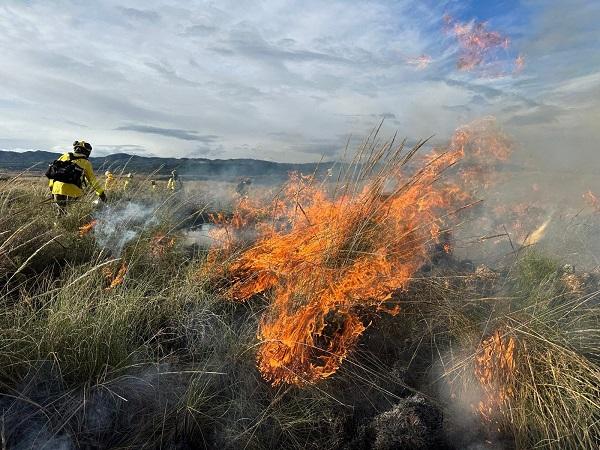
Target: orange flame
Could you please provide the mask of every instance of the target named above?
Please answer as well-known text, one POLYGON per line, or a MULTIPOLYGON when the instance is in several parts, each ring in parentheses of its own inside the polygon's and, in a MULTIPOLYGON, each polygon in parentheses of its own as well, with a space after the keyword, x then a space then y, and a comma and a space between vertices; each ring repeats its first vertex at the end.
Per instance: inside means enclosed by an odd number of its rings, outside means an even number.
MULTIPOLYGON (((457 68, 462 71, 471 71, 484 68, 492 63, 496 54, 500 50, 504 50, 508 49, 510 42, 509 38, 496 31, 488 31, 486 22, 480 22, 472 21, 465 23, 458 22, 452 17, 447 14, 444 18, 447 32, 457 39, 460 50, 457 68)), ((516 64, 521 64, 521 70, 524 65, 524 58, 520 55, 517 60, 516 64)), ((500 73, 498 75, 504 75, 500 73)))
MULTIPOLYGON (((481 130, 490 131, 478 123, 458 129, 448 149, 436 151, 424 159, 424 166, 410 179, 404 175, 402 158, 385 162, 379 172, 369 173, 359 182, 345 183, 329 190, 310 176, 292 174, 281 195, 266 205, 242 199, 232 219, 217 216, 215 222, 222 222, 215 231, 223 240, 211 249, 203 274, 214 270, 226 272, 229 282, 224 291, 233 300, 244 301, 258 294, 268 295, 271 302, 260 323, 258 334, 261 344, 257 357, 258 366, 264 378, 276 385, 283 383, 298 384, 312 383, 335 374, 369 324, 373 312, 397 313, 400 309, 392 306, 395 292, 406 288, 412 277, 428 260, 431 252, 442 236, 441 230, 449 224, 448 211, 471 198, 456 184, 439 181, 440 174, 462 159, 472 162, 508 157, 508 150, 501 151, 492 145, 504 141, 480 136, 481 130), (249 231, 257 239, 237 255, 233 254, 249 231), (226 260, 232 260, 224 270, 226 260), (394 189, 386 192, 392 183, 394 189)), ((376 160, 362 166, 376 167, 376 160)))
POLYGON ((430 185, 442 168, 454 161, 456 154, 449 153, 429 166, 418 181, 389 197, 381 197, 382 186, 368 186, 359 194, 332 199, 309 182, 297 178, 288 185, 288 199, 295 199, 288 204, 286 216, 291 224, 284 229, 266 231, 260 241, 241 255, 231 266, 234 282, 229 291, 232 299, 243 300, 272 288, 274 298, 269 312, 261 321, 259 336, 263 344, 258 355, 258 365, 263 375, 274 384, 285 382, 299 385, 333 375, 367 326, 361 320, 360 308, 370 308, 384 311, 393 292, 406 286, 411 277, 427 259, 428 244, 437 241, 441 225, 436 210, 446 207, 449 201, 444 190, 437 191, 430 185), (292 193, 299 184, 302 192, 292 193))
POLYGON ((113 270, 108 267, 103 268, 103 274, 109 283, 108 287, 105 288, 107 291, 115 288, 123 283, 126 275, 128 271, 127 263, 123 262, 116 273, 117 274, 113 274, 113 270))
POLYGON ((449 149, 459 153, 462 159, 458 174, 462 182, 462 186, 466 185, 470 190, 481 188, 486 189, 497 181, 498 175, 498 163, 507 161, 511 156, 513 149, 513 145, 510 139, 498 129, 495 117, 489 116, 459 127, 455 132, 450 142, 449 149))
POLYGON ((97 220, 93 220, 88 223, 80 227, 79 226, 78 233, 79 237, 83 237, 90 233, 96 225, 97 224, 97 220))
POLYGON ((504 409, 514 394, 513 384, 515 372, 515 358, 517 349, 516 340, 511 336, 507 336, 496 330, 493 335, 481 342, 475 360, 475 374, 484 392, 484 396, 477 406, 477 410, 486 420, 491 420, 493 416, 504 409))
POLYGON ((167 238, 167 236, 159 233, 152 238, 151 242, 151 246, 150 253, 152 257, 157 258, 163 257, 175 244, 175 237, 167 238))

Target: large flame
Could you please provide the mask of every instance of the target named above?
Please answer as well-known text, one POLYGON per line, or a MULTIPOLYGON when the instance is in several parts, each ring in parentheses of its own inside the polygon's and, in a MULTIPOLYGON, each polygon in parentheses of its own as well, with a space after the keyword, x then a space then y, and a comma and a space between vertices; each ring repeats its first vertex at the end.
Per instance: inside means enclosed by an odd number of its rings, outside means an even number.
POLYGON ((460 185, 440 180, 441 174, 462 159, 470 161, 503 157, 508 150, 500 151, 493 146, 484 148, 483 142, 501 142, 479 136, 481 123, 459 128, 448 149, 435 151, 425 159, 422 167, 410 178, 404 174, 408 157, 399 150, 370 148, 367 157, 348 170, 345 179, 335 184, 318 183, 314 177, 294 174, 282 191, 268 206, 244 198, 231 219, 218 218, 215 233, 221 243, 212 248, 204 271, 206 275, 217 268, 230 281, 224 290, 232 300, 243 301, 264 293, 271 302, 260 323, 258 334, 261 344, 257 357, 258 367, 265 378, 275 384, 285 383, 300 384, 311 383, 329 376, 336 372, 376 313, 383 312, 395 314, 399 311, 392 296, 407 286, 412 277, 428 260, 433 248, 452 221, 452 211, 470 200, 470 195, 460 187, 465 182, 458 176, 460 185), (232 254, 249 232, 255 241, 239 254, 232 254), (228 269, 223 269, 225 261, 229 261, 228 269))
POLYGON ((442 223, 438 211, 446 208, 450 201, 445 190, 437 190, 431 185, 442 169, 456 161, 457 153, 447 153, 432 162, 418 178, 402 185, 392 195, 384 196, 382 179, 372 182, 356 195, 348 194, 332 199, 308 180, 295 179, 288 187, 300 187, 289 199, 296 199, 286 204, 290 227, 280 231, 267 231, 262 240, 243 254, 230 268, 235 280, 230 289, 231 298, 243 300, 272 288, 274 299, 269 312, 262 320, 259 334, 263 343, 258 356, 259 367, 264 376, 275 383, 286 382, 298 384, 317 380, 333 374, 366 327, 361 320, 360 308, 372 308, 386 310, 385 303, 394 291, 403 287, 426 260, 430 243, 437 241, 442 223))

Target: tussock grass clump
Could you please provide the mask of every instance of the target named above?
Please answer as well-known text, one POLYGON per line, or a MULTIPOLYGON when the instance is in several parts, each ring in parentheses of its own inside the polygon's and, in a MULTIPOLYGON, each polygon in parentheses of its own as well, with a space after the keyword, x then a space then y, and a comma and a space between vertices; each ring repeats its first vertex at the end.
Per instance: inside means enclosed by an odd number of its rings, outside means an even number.
POLYGON ((445 400, 455 404, 457 398, 464 409, 450 419, 460 424, 470 415, 479 415, 491 439, 509 436, 518 448, 593 448, 600 435, 599 417, 600 373, 598 354, 600 319, 596 290, 585 292, 571 290, 563 269, 553 259, 535 252, 524 252, 511 270, 504 273, 494 273, 482 268, 467 276, 453 276, 416 281, 415 298, 406 304, 405 315, 415 320, 415 338, 410 339, 418 359, 424 355, 438 354, 440 377, 433 375, 438 382, 448 383, 450 396, 445 400), (490 282, 492 295, 483 295, 485 290, 476 288, 490 282))

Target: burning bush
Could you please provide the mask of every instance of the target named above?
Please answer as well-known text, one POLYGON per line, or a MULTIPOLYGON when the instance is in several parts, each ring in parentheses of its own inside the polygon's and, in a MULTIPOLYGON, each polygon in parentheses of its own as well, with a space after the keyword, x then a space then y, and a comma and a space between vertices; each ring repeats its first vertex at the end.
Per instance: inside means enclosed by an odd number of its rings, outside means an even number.
POLYGON ((451 224, 455 209, 463 207, 472 197, 451 178, 444 183, 439 180, 442 173, 464 158, 469 164, 458 172, 460 180, 489 171, 490 162, 506 158, 509 153, 506 140, 493 134, 492 120, 470 124, 459 129, 446 151, 437 150, 424 159, 424 165, 411 176, 406 175, 406 163, 423 143, 405 154, 390 144, 381 148, 365 148, 347 172, 347 176, 334 186, 327 186, 311 177, 294 174, 279 196, 272 201, 270 207, 250 208, 244 202, 234 215, 234 219, 215 229, 219 236, 227 236, 226 245, 214 246, 209 257, 209 268, 230 256, 240 229, 252 222, 258 240, 230 262, 227 275, 229 280, 227 295, 236 301, 244 301, 258 294, 270 292, 271 304, 260 323, 259 336, 262 343, 257 358, 262 375, 274 384, 287 383, 300 384, 311 383, 334 374, 368 325, 363 312, 369 310, 396 314, 399 309, 388 304, 395 292, 406 287, 411 278, 427 261, 444 228, 451 224), (265 211, 269 211, 268 219, 254 223, 265 211))
MULTIPOLYGON (((228 291, 231 298, 240 301, 271 289, 274 297, 269 311, 263 318, 259 333, 262 344, 258 357, 259 367, 264 376, 275 384, 283 382, 299 384, 315 381, 333 374, 366 327, 361 320, 361 308, 372 308, 393 313, 385 304, 395 290, 403 288, 412 275, 426 260, 429 246, 438 240, 442 224, 439 211, 452 201, 445 190, 432 188, 432 183, 442 169, 453 162, 454 154, 445 154, 425 169, 417 178, 400 185, 389 195, 384 195, 383 186, 389 172, 370 180, 359 193, 348 192, 336 198, 329 198, 311 179, 295 178, 287 185, 285 199, 276 205, 278 216, 286 218, 284 223, 262 231, 259 241, 232 263, 229 269, 233 281, 228 291)), ((387 169, 393 171, 391 162, 387 169)))

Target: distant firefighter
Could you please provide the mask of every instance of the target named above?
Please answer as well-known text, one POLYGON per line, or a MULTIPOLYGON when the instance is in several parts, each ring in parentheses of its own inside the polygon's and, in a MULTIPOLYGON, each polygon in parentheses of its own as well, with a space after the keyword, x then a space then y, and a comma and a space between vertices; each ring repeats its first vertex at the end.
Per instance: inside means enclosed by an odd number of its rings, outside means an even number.
POLYGON ((109 191, 114 189, 115 182, 115 178, 113 174, 109 169, 105 173, 105 180, 104 189, 105 191, 109 191))
POLYGON ((133 177, 132 173, 131 172, 126 175, 125 180, 123 187, 124 190, 127 191, 131 184, 133 177))
POLYGON ((84 141, 75 141, 73 144, 73 152, 64 153, 48 167, 46 175, 49 179, 49 185, 57 211, 57 215, 61 216, 65 214, 67 205, 83 195, 85 186, 89 184, 94 189, 101 200, 106 201, 106 196, 103 189, 94 174, 92 165, 88 159, 92 149, 92 145, 84 141))
POLYGON ((151 188, 152 192, 156 192, 157 190, 157 185, 155 180, 151 180, 150 183, 151 181, 151 188))
POLYGON ((236 193, 241 196, 245 196, 248 195, 249 188, 253 181, 249 178, 244 178, 239 181, 239 182, 236 187, 236 193))
POLYGON ((181 189, 181 181, 178 175, 176 170, 173 170, 167 184, 167 189, 173 191, 177 191, 181 189))

